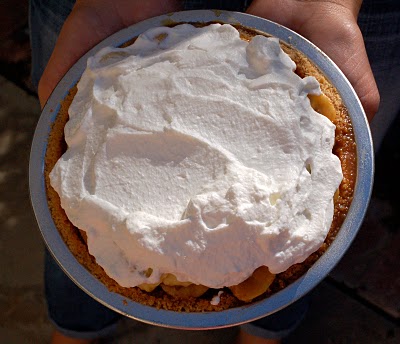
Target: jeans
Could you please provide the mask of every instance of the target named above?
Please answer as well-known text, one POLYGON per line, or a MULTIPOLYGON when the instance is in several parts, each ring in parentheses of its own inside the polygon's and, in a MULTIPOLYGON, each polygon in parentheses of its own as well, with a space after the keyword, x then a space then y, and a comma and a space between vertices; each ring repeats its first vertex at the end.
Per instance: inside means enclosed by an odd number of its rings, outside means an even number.
MULTIPOLYGON (((368 54, 381 96, 381 106, 371 125, 373 137, 375 141, 375 147, 379 147, 384 135, 400 110, 400 97, 396 93, 400 88, 400 7, 397 0, 383 0, 379 1, 365 0, 359 18, 359 24, 363 32, 368 54)), ((46 250, 45 261, 45 277, 46 295, 50 317, 58 330, 68 336, 83 338, 94 338, 105 335, 113 331, 120 315, 100 304, 82 291, 69 279, 46 250)), ((32 81, 36 87, 50 56, 64 21, 70 12, 74 3, 74 0, 30 0, 30 19, 32 54, 32 81)), ((300 322, 307 310, 309 302, 309 295, 275 314, 242 326, 244 330, 257 336, 267 338, 281 338, 289 334, 300 322)), ((207 8, 233 10, 245 10, 251 1, 235 0, 231 1, 215 0, 208 1, 198 0, 193 0, 184 2, 184 10, 207 8)))
POLYGON ((375 152, 378 152, 386 133, 400 112, 400 98, 399 94, 400 86, 400 1, 396 0, 364 0, 358 20, 359 25, 362 32, 371 66, 379 91, 381 98, 379 109, 371 123, 371 131, 375 149, 375 152))

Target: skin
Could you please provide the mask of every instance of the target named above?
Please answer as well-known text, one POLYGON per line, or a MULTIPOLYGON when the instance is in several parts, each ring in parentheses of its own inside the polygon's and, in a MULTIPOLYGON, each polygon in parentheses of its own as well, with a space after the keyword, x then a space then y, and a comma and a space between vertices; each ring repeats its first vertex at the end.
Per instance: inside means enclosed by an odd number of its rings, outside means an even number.
MULTIPOLYGON (((364 107, 367 117, 371 120, 376 112, 379 104, 379 95, 369 63, 361 33, 357 23, 357 18, 362 0, 254 0, 249 8, 248 13, 269 19, 288 27, 306 37, 324 51, 342 70, 354 87, 364 107)), ((42 108, 59 81, 72 65, 85 53, 103 39, 123 28, 148 18, 166 13, 181 10, 180 1, 176 0, 120 0, 116 1, 106 0, 77 0, 72 12, 64 24, 52 55, 44 72, 39 84, 39 98, 42 108)), ((255 343, 256 338, 242 332, 238 339, 238 343, 255 343)), ((68 343, 62 340, 71 340, 56 333, 52 343, 68 343)), ((257 343, 279 343, 279 341, 271 341, 258 339, 257 343)), ((83 341, 79 343, 89 343, 91 341, 83 341)), ((69 343, 78 343, 74 341, 69 343)))
POLYGON ((51 339, 50 344, 97 344, 99 340, 93 339, 83 339, 73 338, 65 336, 59 332, 58 331, 54 331, 52 336, 51 339))
POLYGON ((277 22, 299 33, 311 41, 324 51, 341 69, 352 84, 360 99, 369 120, 371 120, 377 111, 380 99, 378 91, 367 56, 362 35, 357 23, 357 18, 362 1, 358 0, 261 0, 254 0, 248 10, 249 13, 277 22))
POLYGON ((278 339, 266 339, 259 337, 254 336, 248 333, 241 330, 240 330, 239 334, 236 340, 235 344, 280 344, 282 340, 278 339))
POLYGON ((146 19, 171 12, 180 10, 179 1, 175 0, 120 0, 116 1, 106 0, 77 0, 73 9, 63 26, 50 59, 39 83, 38 90, 39 99, 42 107, 43 107, 51 93, 59 81, 76 61, 89 50, 102 40, 114 33, 126 27, 146 19))

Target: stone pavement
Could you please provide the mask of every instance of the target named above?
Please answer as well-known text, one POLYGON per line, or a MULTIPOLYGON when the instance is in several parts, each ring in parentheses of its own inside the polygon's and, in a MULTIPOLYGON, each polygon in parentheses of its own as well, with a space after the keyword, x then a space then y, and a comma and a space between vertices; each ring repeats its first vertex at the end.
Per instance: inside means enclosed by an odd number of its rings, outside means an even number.
MULTIPOLYGON (((400 276, 399 272, 400 250, 400 187, 397 170, 393 167, 399 165, 400 155, 400 119, 388 135, 377 158, 376 177, 373 195, 365 221, 350 249, 342 260, 329 276, 315 289, 313 302, 310 310, 300 327, 288 338, 287 343, 328 343, 332 344, 359 343, 400 343, 400 276)), ((48 343, 52 327, 47 318, 42 279, 43 267, 43 245, 30 204, 28 186, 28 163, 31 140, 40 111, 37 99, 31 92, 26 72, 29 61, 25 60, 23 74, 9 73, 8 62, 0 61, 0 276, 0 343, 48 343)), ((102 343, 172 343, 234 343, 237 328, 212 331, 183 331, 158 328, 124 318, 115 337, 106 339, 102 343)))

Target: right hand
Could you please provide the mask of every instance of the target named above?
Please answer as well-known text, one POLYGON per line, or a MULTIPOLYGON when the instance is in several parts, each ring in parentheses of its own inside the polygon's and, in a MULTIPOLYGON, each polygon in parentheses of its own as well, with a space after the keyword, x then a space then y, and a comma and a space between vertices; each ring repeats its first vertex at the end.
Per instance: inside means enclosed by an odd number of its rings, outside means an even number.
POLYGON ((297 32, 311 41, 324 51, 339 67, 347 77, 357 93, 369 120, 373 118, 378 108, 379 102, 379 94, 368 59, 364 44, 363 37, 357 23, 357 18, 361 4, 361 0, 253 0, 248 13, 272 20, 297 32))

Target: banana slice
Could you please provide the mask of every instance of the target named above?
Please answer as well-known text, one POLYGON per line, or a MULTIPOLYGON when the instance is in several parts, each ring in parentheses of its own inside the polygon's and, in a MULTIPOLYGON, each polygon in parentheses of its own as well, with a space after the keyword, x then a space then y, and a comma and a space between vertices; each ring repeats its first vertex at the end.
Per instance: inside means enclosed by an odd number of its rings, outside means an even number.
MULTIPOLYGON (((201 285, 196 285, 190 282, 184 282, 178 281, 175 275, 167 273, 161 276, 160 282, 154 284, 146 283, 137 286, 146 292, 151 292, 157 287, 161 284, 162 289, 170 295, 173 296, 183 298, 194 297, 198 297, 205 293, 209 288, 201 285)), ((145 272, 145 274, 148 278, 151 275, 152 269, 150 269, 145 272)))
POLYGON ((321 114, 328 118, 330 121, 334 123, 336 118, 336 111, 332 103, 328 97, 324 94, 322 93, 319 95, 315 95, 309 94, 308 97, 310 100, 311 107, 316 111, 321 114))
POLYGON ((186 287, 194 283, 189 282, 184 282, 178 281, 175 275, 168 273, 167 274, 163 274, 161 277, 161 280, 164 285, 171 286, 181 286, 186 287))
POLYGON ((275 275, 269 272, 268 268, 266 266, 262 266, 257 268, 250 277, 241 283, 235 286, 230 287, 230 289, 237 298, 242 301, 249 302, 253 300, 253 299, 267 291, 269 287, 272 283, 275 278, 275 275))
POLYGON ((193 297, 195 298, 199 297, 205 293, 209 288, 205 286, 201 285, 191 284, 187 286, 172 286, 166 285, 162 283, 161 287, 165 292, 174 297, 181 298, 189 298, 193 297))
POLYGON ((145 284, 141 284, 137 286, 142 290, 146 291, 147 292, 152 292, 160 283, 151 284, 147 283, 143 283, 145 284))

